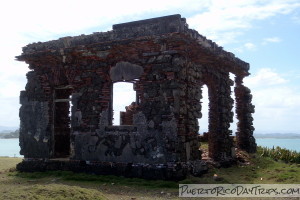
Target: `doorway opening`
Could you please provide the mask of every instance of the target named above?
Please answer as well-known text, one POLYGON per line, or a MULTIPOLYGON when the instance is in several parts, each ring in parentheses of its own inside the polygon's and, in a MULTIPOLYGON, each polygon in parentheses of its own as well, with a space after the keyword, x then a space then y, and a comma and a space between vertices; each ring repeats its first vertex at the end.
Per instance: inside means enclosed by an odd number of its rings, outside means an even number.
POLYGON ((112 125, 118 126, 121 125, 133 125, 133 116, 136 112, 137 106, 139 102, 138 101, 138 97, 136 92, 134 88, 135 83, 129 82, 117 82, 113 84, 113 116, 112 125))
POLYGON ((54 98, 54 107, 53 105, 54 117, 53 129, 54 141, 53 143, 54 147, 54 158, 62 158, 69 157, 70 155, 70 144, 71 122, 71 113, 70 115, 71 102, 72 88, 70 87, 63 87, 65 88, 61 88, 55 89, 54 98))

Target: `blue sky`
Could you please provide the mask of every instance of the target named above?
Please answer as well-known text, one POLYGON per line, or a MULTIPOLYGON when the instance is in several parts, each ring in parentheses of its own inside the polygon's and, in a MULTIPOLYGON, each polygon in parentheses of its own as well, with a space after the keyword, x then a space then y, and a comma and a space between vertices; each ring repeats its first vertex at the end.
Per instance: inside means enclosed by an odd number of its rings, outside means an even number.
MULTIPOLYGON (((1 27, 0 38, 0 85, 0 104, 1 108, 0 117, 0 126, 19 126, 18 110, 20 106, 18 98, 20 90, 24 89, 26 81, 27 64, 14 61, 14 56, 21 55, 21 48, 29 43, 51 40, 66 36, 74 36, 82 34, 88 34, 110 30, 113 24, 173 14, 180 14, 187 19, 189 26, 234 54, 243 60, 250 63, 251 76, 245 80, 245 84, 251 88, 256 109, 254 116, 254 125, 257 133, 287 132, 300 133, 300 58, 300 0, 294 0, 171 0, 160 1, 156 0, 148 1, 135 0, 119 1, 114 0, 106 1, 87 0, 83 1, 71 0, 62 0, 42 1, 32 0, 22 1, 13 0, 0 2, 0 23, 1 27)), ((200 122, 201 130, 207 130, 207 97, 204 97, 203 110, 204 117, 200 122)), ((231 127, 235 130, 235 124, 231 127)))

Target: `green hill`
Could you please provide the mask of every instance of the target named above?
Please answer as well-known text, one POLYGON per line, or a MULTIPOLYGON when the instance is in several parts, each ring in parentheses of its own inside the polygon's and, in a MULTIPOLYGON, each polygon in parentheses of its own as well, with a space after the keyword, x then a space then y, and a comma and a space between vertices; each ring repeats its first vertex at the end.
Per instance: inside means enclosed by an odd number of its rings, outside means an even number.
POLYGON ((19 138, 19 129, 8 133, 4 133, 0 135, 0 138, 5 139, 15 138, 19 138))

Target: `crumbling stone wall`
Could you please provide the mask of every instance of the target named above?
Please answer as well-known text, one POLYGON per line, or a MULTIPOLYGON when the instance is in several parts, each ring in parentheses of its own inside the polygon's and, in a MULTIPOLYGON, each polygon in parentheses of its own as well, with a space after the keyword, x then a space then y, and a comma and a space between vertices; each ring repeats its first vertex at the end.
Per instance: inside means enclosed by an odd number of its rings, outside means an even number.
MULTIPOLYGON (((20 132, 23 132, 20 136, 20 146, 22 147, 20 153, 26 157, 39 157, 41 158, 50 156, 50 151, 52 142, 51 133, 51 112, 49 108, 50 104, 46 93, 43 89, 39 80, 36 72, 31 71, 27 73, 28 82, 25 88, 27 91, 21 91, 20 96, 20 101, 21 105, 20 112, 20 132)), ((52 102, 52 99, 49 100, 52 102)))
POLYGON ((249 64, 242 61, 188 27, 184 18, 178 15, 164 17, 122 24, 114 25, 112 31, 74 37, 67 37, 47 42, 30 44, 23 48, 23 53, 16 59, 27 62, 31 71, 27 75, 28 81, 25 91, 21 92, 21 100, 20 117, 21 121, 20 140, 21 152, 27 159, 48 159, 69 156, 71 160, 94 162, 161 164, 174 166, 179 163, 191 164, 194 172, 201 169, 201 153, 199 149, 198 134, 199 128, 198 119, 202 117, 201 111, 202 87, 205 83, 209 89, 209 149, 210 157, 217 161, 231 161, 233 144, 229 127, 233 117, 232 109, 234 100, 230 97, 233 82, 229 77, 230 72, 236 74, 236 93, 237 115, 239 120, 237 136, 239 147, 249 152, 254 152, 256 148, 255 141, 252 135, 253 131, 251 113, 255 112, 251 100, 250 90, 242 85, 242 78, 249 75, 249 64), (113 110, 112 106, 113 94, 113 83, 121 81, 133 82, 137 100, 134 112, 127 125, 112 126, 113 110), (68 151, 62 148, 64 144, 70 147, 68 151), (198 167, 190 163, 197 163, 198 167), (71 113, 68 118, 68 109, 71 113))
POLYGON ((252 113, 254 113, 254 105, 250 102, 252 101, 252 97, 250 89, 243 85, 242 79, 241 77, 237 77, 235 81, 236 83, 235 91, 236 99, 236 110, 237 116, 239 120, 237 125, 238 129, 237 136, 237 144, 239 148, 248 152, 252 153, 256 152, 256 146, 255 139, 253 136, 253 131, 255 130, 253 126, 253 118, 251 114, 252 113))

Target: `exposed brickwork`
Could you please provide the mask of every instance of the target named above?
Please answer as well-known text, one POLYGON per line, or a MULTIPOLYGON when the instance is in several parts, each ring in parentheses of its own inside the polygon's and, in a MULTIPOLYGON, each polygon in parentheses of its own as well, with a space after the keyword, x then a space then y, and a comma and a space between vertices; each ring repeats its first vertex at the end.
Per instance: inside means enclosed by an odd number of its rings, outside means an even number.
MULTIPOLYGON (((201 163, 201 153, 199 149, 198 134, 199 128, 198 119, 202 117, 201 111, 202 87, 205 83, 209 90, 209 155, 216 161, 232 161, 232 150, 233 144, 229 127, 233 117, 232 109, 233 105, 230 88, 233 84, 229 77, 230 72, 236 74, 237 80, 249 75, 249 64, 238 59, 231 53, 225 51, 216 44, 190 29, 183 18, 179 15, 165 17, 122 24, 114 25, 112 31, 74 37, 67 37, 47 42, 30 44, 23 48, 23 53, 16 59, 27 62, 32 70, 27 74, 28 81, 25 90, 21 92, 21 105, 20 112, 21 126, 20 137, 21 153, 27 158, 36 158, 49 159, 69 155, 71 160, 76 160, 100 162, 157 164, 178 163, 201 163), (112 126, 113 111, 112 106, 113 93, 112 87, 114 82, 125 81, 133 82, 137 97, 135 109, 122 114, 123 126, 112 126), (62 143, 66 144, 65 140, 69 141, 69 149, 64 149, 62 143), (68 114, 70 104, 71 113, 69 119, 68 114), (68 103, 68 99, 71 94, 71 104, 68 103)), ((253 114, 250 91, 240 82, 236 81, 237 116, 239 120, 238 141, 239 147, 250 152, 255 151, 255 141, 252 135, 253 130, 251 112, 253 114)), ((199 175, 202 163, 198 167, 194 167, 199 175)))

